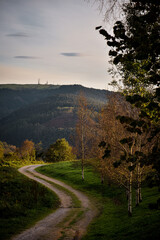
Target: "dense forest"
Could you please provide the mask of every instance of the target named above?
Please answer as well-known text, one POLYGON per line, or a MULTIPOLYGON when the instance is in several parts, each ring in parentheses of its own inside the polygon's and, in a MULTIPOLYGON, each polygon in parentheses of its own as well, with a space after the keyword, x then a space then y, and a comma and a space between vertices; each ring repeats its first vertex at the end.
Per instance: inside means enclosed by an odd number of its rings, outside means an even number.
POLYGON ((26 139, 32 140, 36 143, 42 141, 43 147, 47 147, 59 138, 65 138, 69 141, 71 141, 70 136, 74 134, 74 132, 77 116, 77 111, 78 97, 81 91, 85 95, 88 101, 89 105, 97 111, 106 103, 108 97, 110 96, 111 92, 104 90, 99 90, 90 88, 86 88, 80 85, 68 85, 64 86, 52 85, 18 85, 0 85, 0 134, 1 132, 0 140, 18 146, 26 139))

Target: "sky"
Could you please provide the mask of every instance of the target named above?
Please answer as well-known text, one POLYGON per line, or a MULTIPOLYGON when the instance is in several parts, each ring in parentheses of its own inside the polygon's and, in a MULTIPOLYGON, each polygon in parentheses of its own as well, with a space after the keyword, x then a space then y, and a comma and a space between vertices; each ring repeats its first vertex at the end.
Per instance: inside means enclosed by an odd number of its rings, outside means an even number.
POLYGON ((39 79, 40 84, 56 84, 60 85, 65 84, 79 84, 88 87, 103 89, 108 89, 108 84, 112 79, 107 71, 109 67, 108 59, 108 51, 106 43, 101 35, 94 28, 100 25, 106 25, 103 21, 103 15, 99 12, 98 7, 94 1, 89 2, 84 0, 0 0, 0 84, 12 83, 23 84, 37 84, 39 79))

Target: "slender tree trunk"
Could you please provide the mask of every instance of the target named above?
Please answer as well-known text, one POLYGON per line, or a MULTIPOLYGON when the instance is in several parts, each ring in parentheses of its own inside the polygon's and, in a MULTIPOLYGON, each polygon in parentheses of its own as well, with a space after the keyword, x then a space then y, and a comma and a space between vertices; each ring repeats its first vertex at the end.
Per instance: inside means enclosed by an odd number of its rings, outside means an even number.
MULTIPOLYGON (((138 197, 139 199, 139 203, 142 202, 142 195, 141 186, 142 178, 142 174, 140 170, 141 170, 140 167, 140 163, 138 163, 138 174, 139 186, 139 190, 138 195, 139 193, 138 197)), ((139 152, 143 151, 142 150, 142 138, 140 137, 139 152)), ((141 128, 142 133, 143 131, 142 126, 141 128)))
POLYGON ((100 159, 100 170, 101 180, 101 184, 105 183, 104 182, 104 178, 103 167, 103 161, 104 160, 100 159))
MULTIPOLYGON (((132 171, 130 171, 129 182, 129 189, 128 204, 128 216, 132 216, 132 175, 133 175, 132 171)), ((131 165, 132 167, 132 162, 131 165)))
POLYGON ((139 164, 138 162, 137 167, 137 182, 136 195, 136 206, 140 206, 139 205, 140 200, 139 202, 140 198, 140 196, 139 198, 140 194, 140 184, 139 171, 139 167, 140 169, 139 164))
MULTIPOLYGON (((129 192, 128 205, 128 215, 131 216, 132 216, 132 179, 131 181, 132 177, 130 175, 129 186, 129 192)), ((132 173, 131 174, 132 176, 132 173)))
POLYGON ((81 164, 82 172, 82 179, 84 182, 84 159, 82 159, 82 166, 81 164))
POLYGON ((104 182, 104 177, 102 171, 101 173, 101 184, 105 183, 104 182))
POLYGON ((82 157, 81 161, 82 175, 82 179, 84 182, 84 134, 83 125, 82 127, 81 140, 81 148, 82 156, 80 157, 82 157))
POLYGON ((142 181, 141 177, 141 173, 140 175, 140 181, 139 194, 139 202, 142 202, 142 191, 141 184, 142 181))
POLYGON ((141 201, 142 203, 142 199, 141 184, 141 176, 140 169, 140 165, 138 162, 137 169, 137 182, 136 197, 136 205, 137 207, 140 203, 141 201))

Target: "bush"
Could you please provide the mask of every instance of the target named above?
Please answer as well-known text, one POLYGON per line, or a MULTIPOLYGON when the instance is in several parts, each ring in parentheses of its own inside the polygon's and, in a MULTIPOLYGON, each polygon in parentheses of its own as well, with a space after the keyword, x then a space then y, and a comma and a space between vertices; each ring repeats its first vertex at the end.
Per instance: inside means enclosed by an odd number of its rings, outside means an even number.
POLYGON ((67 161, 73 160, 75 157, 73 153, 72 152, 72 148, 67 141, 63 138, 62 139, 58 139, 54 144, 50 145, 50 146, 46 153, 45 160, 49 162, 67 161))

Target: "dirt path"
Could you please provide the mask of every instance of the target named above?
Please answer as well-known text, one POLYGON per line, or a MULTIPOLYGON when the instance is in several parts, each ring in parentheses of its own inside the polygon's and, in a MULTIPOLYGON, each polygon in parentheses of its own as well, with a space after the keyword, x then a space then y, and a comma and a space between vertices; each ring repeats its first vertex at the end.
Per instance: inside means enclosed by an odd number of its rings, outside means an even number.
POLYGON ((57 194, 61 202, 61 206, 56 211, 37 223, 35 226, 25 231, 19 235, 13 238, 13 240, 56 240, 60 239, 67 240, 80 239, 86 232, 87 228, 89 224, 96 215, 97 211, 86 195, 85 195, 79 191, 74 189, 66 184, 60 181, 46 176, 42 174, 36 172, 34 169, 42 165, 32 165, 30 166, 26 166, 19 169, 19 172, 36 181, 44 185, 53 191, 57 194), (52 182, 68 190, 74 194, 80 200, 81 204, 81 208, 74 208, 73 206, 72 199, 70 195, 65 192, 67 191, 60 190, 54 185, 50 184, 52 182))

